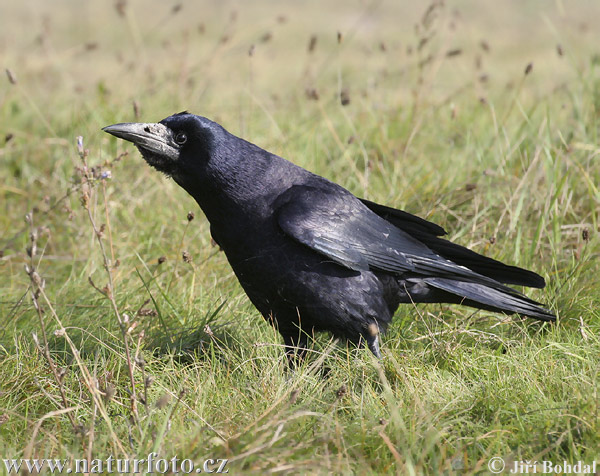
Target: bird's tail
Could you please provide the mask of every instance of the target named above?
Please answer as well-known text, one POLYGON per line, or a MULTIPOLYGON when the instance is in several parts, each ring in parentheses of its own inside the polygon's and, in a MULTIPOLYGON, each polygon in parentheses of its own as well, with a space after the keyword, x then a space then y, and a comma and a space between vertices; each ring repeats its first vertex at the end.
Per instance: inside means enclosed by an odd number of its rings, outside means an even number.
POLYGON ((554 321, 557 317, 549 310, 544 308, 540 303, 533 300, 513 289, 505 286, 491 287, 487 285, 472 282, 460 281, 447 278, 430 277, 422 279, 429 286, 453 295, 456 298, 449 301, 456 302, 473 307, 497 312, 510 313, 516 313, 544 321, 554 321))

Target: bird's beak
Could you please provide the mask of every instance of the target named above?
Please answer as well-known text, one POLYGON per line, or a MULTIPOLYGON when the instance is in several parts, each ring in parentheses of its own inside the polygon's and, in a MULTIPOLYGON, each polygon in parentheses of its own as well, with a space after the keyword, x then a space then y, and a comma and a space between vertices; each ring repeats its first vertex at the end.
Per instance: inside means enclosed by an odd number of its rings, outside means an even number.
POLYGON ((104 127, 102 130, 114 136, 131 142, 139 148, 143 152, 149 152, 156 155, 173 160, 177 160, 179 153, 179 148, 173 138, 171 130, 164 125, 159 123, 120 123, 104 127))

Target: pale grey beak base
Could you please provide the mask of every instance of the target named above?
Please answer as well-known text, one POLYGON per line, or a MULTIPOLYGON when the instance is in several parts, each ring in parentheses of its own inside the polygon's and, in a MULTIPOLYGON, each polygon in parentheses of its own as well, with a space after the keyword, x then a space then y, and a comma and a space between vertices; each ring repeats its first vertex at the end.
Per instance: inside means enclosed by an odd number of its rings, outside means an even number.
POLYGON ((139 148, 167 159, 177 160, 179 153, 179 146, 173 141, 172 132, 167 127, 159 123, 120 123, 104 127, 102 130, 114 136, 131 142, 139 148))

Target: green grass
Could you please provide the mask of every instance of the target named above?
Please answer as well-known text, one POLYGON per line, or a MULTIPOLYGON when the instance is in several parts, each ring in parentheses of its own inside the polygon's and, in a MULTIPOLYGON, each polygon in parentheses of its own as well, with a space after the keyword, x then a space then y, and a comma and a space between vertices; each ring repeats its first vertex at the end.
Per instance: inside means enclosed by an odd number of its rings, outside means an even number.
POLYGON ((599 375, 600 364, 599 183, 600 51, 592 19, 600 16, 599 6, 590 2, 476 2, 458 1, 432 7, 404 2, 318 2, 274 4, 267 2, 186 4, 127 2, 122 15, 109 2, 32 2, 1 4, 0 56, 13 77, 1 80, 0 99, 0 458, 144 458, 153 451, 166 458, 228 459, 230 474, 487 474, 489 459, 588 462, 600 458, 599 375), (550 325, 453 306, 402 306, 383 341, 383 361, 320 335, 306 364, 293 374, 286 373, 281 340, 248 301, 222 255, 211 243, 207 222, 189 195, 145 165, 134 148, 99 131, 103 125, 136 120, 152 122, 184 109, 218 120, 229 130, 345 186, 358 195, 419 214, 445 227, 453 240, 495 258, 538 271, 547 278, 548 288, 526 292, 558 313, 558 323, 550 325), (31 297, 37 277, 24 271, 26 265, 46 281, 37 298, 43 312, 38 315, 31 297), (98 290, 111 288, 104 258, 110 263, 113 301, 98 290), (87 173, 77 148, 76 136, 83 136, 87 173), (38 250, 28 257, 33 230, 38 250), (131 377, 135 383, 136 409, 132 410, 131 377), (100 247, 91 222, 103 230, 100 247), (307 51, 311 34, 318 38, 313 52, 307 51), (343 90, 351 102, 344 107, 339 98, 343 90), (113 178, 97 179, 107 169, 113 178))

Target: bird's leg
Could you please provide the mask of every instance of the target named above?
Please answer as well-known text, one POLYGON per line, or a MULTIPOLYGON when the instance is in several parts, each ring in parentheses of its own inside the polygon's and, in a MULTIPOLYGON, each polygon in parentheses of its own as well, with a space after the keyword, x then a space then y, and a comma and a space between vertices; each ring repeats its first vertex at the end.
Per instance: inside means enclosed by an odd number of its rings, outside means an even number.
POLYGON ((368 346, 372 353, 379 359, 383 358, 382 357, 380 350, 379 344, 379 340, 378 336, 374 336, 371 340, 368 340, 368 346))
POLYGON ((283 335, 286 356, 288 360, 289 369, 293 370, 305 359, 307 348, 307 336, 301 331, 297 334, 289 334, 283 335))
POLYGON ((379 327, 374 322, 367 327, 365 338, 366 338, 368 347, 371 351, 378 359, 382 358, 379 345, 379 333, 380 335, 379 327))

